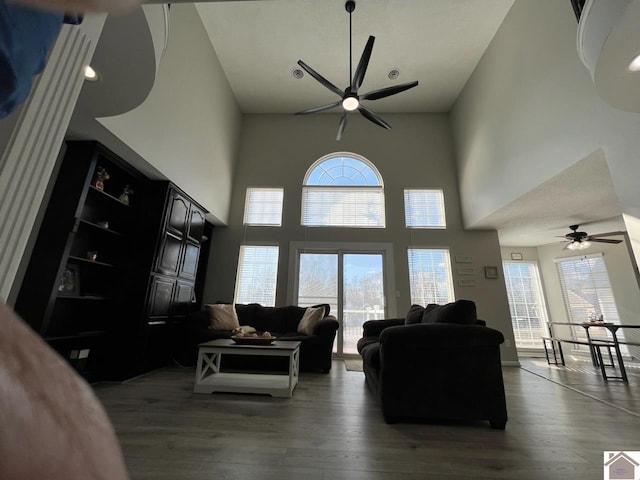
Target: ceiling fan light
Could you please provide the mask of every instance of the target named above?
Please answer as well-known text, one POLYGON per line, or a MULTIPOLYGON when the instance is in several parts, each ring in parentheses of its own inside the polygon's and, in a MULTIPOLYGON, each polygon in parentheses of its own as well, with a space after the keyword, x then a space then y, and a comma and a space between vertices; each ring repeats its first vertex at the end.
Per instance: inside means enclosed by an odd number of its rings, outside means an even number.
POLYGON ((636 55, 629 64, 628 66, 628 70, 632 72, 639 72, 640 70, 640 55, 636 55))
POLYGON ((566 248, 570 250, 576 250, 581 249, 580 244, 579 242, 571 242, 566 248))
POLYGON ((345 97, 342 103, 343 108, 347 111, 352 111, 356 110, 359 106, 359 102, 357 98, 352 96, 345 97))
POLYGON ((591 242, 587 240, 586 240, 579 242, 580 248, 578 249, 583 250, 588 248, 591 246, 591 242))

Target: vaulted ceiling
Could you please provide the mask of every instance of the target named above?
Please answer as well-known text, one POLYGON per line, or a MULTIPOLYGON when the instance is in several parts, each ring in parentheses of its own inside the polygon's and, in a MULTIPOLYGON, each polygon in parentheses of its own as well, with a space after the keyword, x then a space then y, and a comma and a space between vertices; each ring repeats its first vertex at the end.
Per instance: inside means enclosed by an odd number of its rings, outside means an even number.
MULTIPOLYGON (((300 68, 296 62, 302 60, 341 89, 349 85, 349 16, 345 9, 345 0, 225 0, 195 4, 240 108, 246 114, 275 113, 287 114, 336 101, 336 95, 305 73, 302 78, 295 78, 293 71, 300 68)), ((369 35, 377 37, 361 93, 415 80, 419 81, 418 87, 384 99, 364 103, 378 114, 413 112, 449 112, 513 4, 514 0, 357 0, 352 17, 354 70, 369 35), (388 77, 390 70, 399 70, 399 77, 393 80, 388 77)), ((582 224, 589 233, 624 229, 617 200, 602 151, 594 154, 485 219, 476 228, 497 229, 503 245, 532 246, 547 244, 559 240, 554 236, 566 234, 570 224, 582 224)), ((115 28, 110 31, 117 37, 122 29, 115 28)), ((557 0, 566 2, 566 8, 571 9, 570 0, 557 0)))

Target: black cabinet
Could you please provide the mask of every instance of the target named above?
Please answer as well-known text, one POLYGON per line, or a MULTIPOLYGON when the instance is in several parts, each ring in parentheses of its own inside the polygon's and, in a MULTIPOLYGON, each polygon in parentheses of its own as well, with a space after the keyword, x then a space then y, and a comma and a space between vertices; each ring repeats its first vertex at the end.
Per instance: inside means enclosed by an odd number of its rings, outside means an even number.
POLYGON ((151 237, 157 238, 155 254, 149 261, 146 307, 143 313, 146 352, 141 369, 146 370, 163 365, 181 356, 183 347, 181 340, 186 330, 185 321, 189 314, 200 305, 196 293, 196 283, 204 281, 202 264, 205 260, 201 255, 203 238, 207 229, 212 228, 205 220, 205 210, 184 192, 170 182, 154 182, 147 200, 149 211, 153 205, 162 206, 157 216, 148 215, 145 229, 151 237), (173 342, 166 343, 168 338, 174 338, 173 342))

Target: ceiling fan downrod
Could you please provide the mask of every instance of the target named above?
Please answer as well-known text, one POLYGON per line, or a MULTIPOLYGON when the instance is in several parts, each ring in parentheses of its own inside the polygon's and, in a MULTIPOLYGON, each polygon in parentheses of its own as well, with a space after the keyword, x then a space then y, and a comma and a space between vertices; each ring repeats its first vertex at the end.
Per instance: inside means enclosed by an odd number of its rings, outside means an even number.
POLYGON ((345 5, 345 8, 349 15, 349 69, 350 89, 350 93, 353 89, 353 81, 352 58, 352 13, 355 9, 355 1, 351 0, 348 0, 345 5))

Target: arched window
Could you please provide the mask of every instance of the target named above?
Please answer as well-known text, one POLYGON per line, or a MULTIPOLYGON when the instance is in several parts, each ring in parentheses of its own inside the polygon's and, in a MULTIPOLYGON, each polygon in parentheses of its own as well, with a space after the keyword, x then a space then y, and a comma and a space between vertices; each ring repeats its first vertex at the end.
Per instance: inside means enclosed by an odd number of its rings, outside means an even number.
POLYGON ((385 228, 384 192, 382 178, 374 165, 363 157, 350 153, 334 153, 321 158, 310 167, 305 176, 302 195, 302 226, 331 226, 336 227, 385 228))

